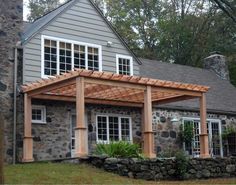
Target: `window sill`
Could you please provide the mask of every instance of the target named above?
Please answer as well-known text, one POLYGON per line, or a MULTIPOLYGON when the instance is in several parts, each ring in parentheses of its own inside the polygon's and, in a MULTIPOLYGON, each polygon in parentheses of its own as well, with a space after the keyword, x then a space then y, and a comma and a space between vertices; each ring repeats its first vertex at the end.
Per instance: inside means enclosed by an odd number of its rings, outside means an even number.
POLYGON ((43 121, 32 121, 32 124, 39 124, 46 125, 47 123, 43 121))

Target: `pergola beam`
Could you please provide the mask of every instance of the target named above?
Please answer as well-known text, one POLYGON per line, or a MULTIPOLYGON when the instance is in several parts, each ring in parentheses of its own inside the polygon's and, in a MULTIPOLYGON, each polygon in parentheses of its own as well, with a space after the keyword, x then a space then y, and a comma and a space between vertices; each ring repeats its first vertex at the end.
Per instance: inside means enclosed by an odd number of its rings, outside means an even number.
POLYGON ((192 99, 197 98, 197 97, 185 95, 177 95, 175 96, 162 98, 162 99, 153 100, 153 104, 154 103, 158 105, 170 103, 181 101, 192 99))
POLYGON ((136 89, 145 90, 145 85, 131 83, 119 81, 107 80, 106 78, 105 80, 101 79, 89 78, 85 78, 85 83, 90 83, 95 84, 106 85, 111 86, 128 88, 132 89, 136 89))
POLYGON ((185 95, 197 97, 201 97, 202 93, 197 91, 189 90, 173 88, 165 87, 152 87, 153 91, 168 93, 172 93, 176 94, 185 95))
MULTIPOLYGON (((143 107, 143 103, 130 102, 117 100, 97 99, 99 98, 85 98, 85 103, 88 104, 97 104, 110 105, 119 106, 136 107, 143 107)), ((37 95, 32 98, 34 99, 41 99, 45 100, 60 101, 72 102, 76 102, 76 97, 67 96, 55 95, 37 95)))

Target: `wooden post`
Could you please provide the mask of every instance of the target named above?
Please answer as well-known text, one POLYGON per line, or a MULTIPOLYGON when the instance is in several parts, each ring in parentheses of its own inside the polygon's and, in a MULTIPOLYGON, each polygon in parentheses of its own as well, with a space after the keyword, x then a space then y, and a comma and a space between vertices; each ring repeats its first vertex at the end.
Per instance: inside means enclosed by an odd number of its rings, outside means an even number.
POLYGON ((32 129, 32 112, 31 97, 28 96, 26 92, 24 95, 24 132, 23 149, 23 162, 32 162, 34 160, 33 157, 33 146, 32 129))
POLYGON ((203 158, 208 158, 210 157, 209 152, 209 146, 207 130, 207 124, 206 119, 207 115, 206 110, 206 94, 205 96, 204 92, 200 98, 200 116, 201 126, 200 143, 200 157, 203 158))
POLYGON ((84 78, 82 77, 78 77, 76 80, 76 119, 75 138, 75 156, 78 157, 86 157, 88 154, 88 144, 87 127, 85 124, 85 107, 84 88, 84 78))
POLYGON ((144 123, 143 121, 144 134, 143 138, 144 140, 144 144, 143 149, 144 155, 150 158, 152 158, 156 157, 156 154, 154 152, 154 137, 152 129, 152 103, 151 90, 151 86, 147 86, 146 90, 144 92, 144 123))
POLYGON ((0 113, 0 184, 4 184, 4 177, 3 168, 4 158, 3 160, 4 156, 4 148, 3 150, 4 143, 3 145, 4 141, 4 135, 3 137, 4 130, 3 132, 4 128, 4 124, 3 117, 0 113))

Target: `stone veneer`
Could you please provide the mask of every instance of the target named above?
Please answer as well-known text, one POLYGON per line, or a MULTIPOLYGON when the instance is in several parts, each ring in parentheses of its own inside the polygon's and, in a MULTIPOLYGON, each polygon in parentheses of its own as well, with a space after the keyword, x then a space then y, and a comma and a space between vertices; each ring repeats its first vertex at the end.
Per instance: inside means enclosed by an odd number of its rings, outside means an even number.
MULTIPOLYGON (((170 149, 178 148, 182 147, 182 143, 180 143, 178 136, 181 123, 181 118, 184 117, 199 118, 200 116, 199 112, 192 111, 172 110, 153 108, 153 126, 155 141, 155 151, 158 153, 169 150, 170 149), (176 122, 171 122, 172 117, 173 118, 176 118, 180 121, 176 122)), ((221 121, 222 129, 223 130, 228 126, 230 125, 236 128, 236 117, 235 115, 231 115, 217 114, 216 114, 211 113, 207 114, 207 119, 218 119, 221 121)))
MULTIPOLYGON (((33 149, 33 156, 36 161, 45 160, 51 160, 56 159, 67 158, 71 157, 71 149, 70 151, 71 144, 70 121, 71 115, 75 113, 75 104, 62 102, 38 101, 33 101, 32 104, 39 105, 46 105, 46 116, 47 124, 40 124, 32 123, 33 149)), ((96 115, 98 114, 121 115, 130 116, 132 121, 132 127, 133 141, 139 143, 141 142, 141 134, 140 130, 141 122, 141 110, 137 108, 117 107, 108 106, 104 105, 86 105, 86 111, 88 123, 88 138, 89 152, 93 153, 96 143, 96 115)), ((18 161, 21 161, 22 155, 23 137, 23 124, 19 124, 18 127, 17 143, 18 149, 18 161)))
MULTIPOLYGON (((50 101, 37 101, 33 101, 33 104, 41 104, 46 106, 47 124, 32 124, 32 132, 34 143, 34 160, 47 160, 67 158, 71 157, 70 148, 71 144, 70 121, 71 114, 75 113, 75 104, 62 102, 50 101)), ((153 108, 153 126, 155 138, 155 152, 159 153, 172 148, 173 150, 182 146, 178 139, 178 134, 181 121, 177 122, 171 123, 171 119, 175 117, 179 119, 183 117, 199 117, 199 113, 188 111, 169 110, 163 109, 153 108)), ((132 120, 132 128, 133 142, 142 144, 141 119, 141 108, 118 107, 102 105, 86 105, 86 110, 88 126, 88 138, 89 152, 93 153, 96 143, 96 115, 100 114, 119 115, 130 116, 132 120)), ((222 123, 222 127, 236 123, 236 117, 224 115, 208 114, 208 118, 220 119, 222 123)), ((18 150, 18 160, 20 161, 22 157, 22 149, 23 123, 19 121, 18 126, 17 142, 18 150)), ((19 114, 19 120, 22 120, 23 110, 19 114)))
POLYGON ((9 163, 12 161, 13 147, 13 92, 14 56, 14 47, 20 39, 20 35, 22 31, 23 11, 23 0, 1 0, 0 5, 0 64, 0 97, 1 113, 4 117, 4 135, 5 157, 5 161, 9 163))

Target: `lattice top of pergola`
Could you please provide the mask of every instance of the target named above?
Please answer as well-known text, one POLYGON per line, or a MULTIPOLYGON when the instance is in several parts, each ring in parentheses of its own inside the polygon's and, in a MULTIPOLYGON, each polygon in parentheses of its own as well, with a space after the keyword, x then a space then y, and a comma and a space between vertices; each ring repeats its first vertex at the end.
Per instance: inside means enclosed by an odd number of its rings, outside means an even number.
POLYGON ((73 71, 52 77, 48 77, 48 79, 42 79, 35 82, 26 84, 22 86, 22 91, 28 94, 33 97, 37 98, 50 99, 49 97, 55 100, 58 96, 58 100, 71 98, 75 98, 76 94, 76 81, 77 77, 82 77, 85 79, 84 84, 84 94, 86 99, 109 100, 118 101, 139 103, 143 103, 144 99, 143 93, 147 86, 152 86, 152 101, 159 101, 167 99, 183 97, 183 98, 194 97, 198 97, 209 90, 209 87, 200 85, 183 83, 161 80, 142 77, 136 76, 131 76, 116 74, 108 72, 103 72, 93 71, 81 69, 76 69, 73 71))

